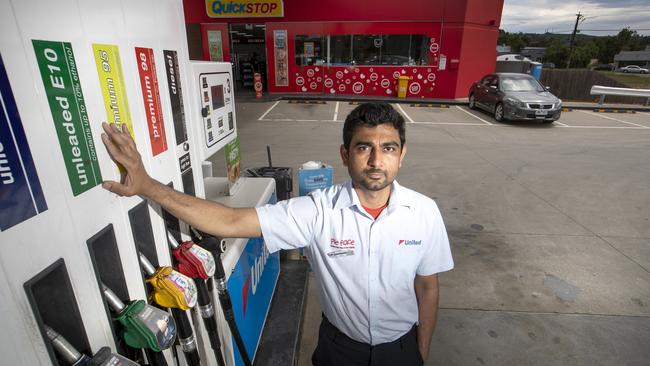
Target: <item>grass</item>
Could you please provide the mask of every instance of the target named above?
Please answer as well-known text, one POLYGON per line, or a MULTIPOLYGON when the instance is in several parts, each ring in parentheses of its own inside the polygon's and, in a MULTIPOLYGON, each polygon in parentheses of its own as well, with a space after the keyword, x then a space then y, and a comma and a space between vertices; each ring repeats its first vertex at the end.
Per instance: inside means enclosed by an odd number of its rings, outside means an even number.
POLYGON ((614 72, 602 71, 598 71, 600 72, 608 77, 624 84, 631 88, 646 89, 650 89, 650 74, 640 75, 642 74, 627 74, 614 72))

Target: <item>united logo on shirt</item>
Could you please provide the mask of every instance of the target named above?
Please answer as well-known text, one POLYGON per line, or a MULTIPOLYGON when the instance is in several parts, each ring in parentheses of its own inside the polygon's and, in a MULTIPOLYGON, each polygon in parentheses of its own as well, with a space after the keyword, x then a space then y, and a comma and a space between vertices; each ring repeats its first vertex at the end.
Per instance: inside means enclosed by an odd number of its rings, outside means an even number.
POLYGON ((354 248, 355 246, 355 240, 351 239, 345 239, 339 240, 332 238, 331 238, 330 242, 330 246, 336 248, 346 248, 344 249, 350 248, 354 248))
POLYGON ((403 245, 407 246, 412 245, 420 245, 422 244, 422 240, 399 240, 398 245, 403 245))

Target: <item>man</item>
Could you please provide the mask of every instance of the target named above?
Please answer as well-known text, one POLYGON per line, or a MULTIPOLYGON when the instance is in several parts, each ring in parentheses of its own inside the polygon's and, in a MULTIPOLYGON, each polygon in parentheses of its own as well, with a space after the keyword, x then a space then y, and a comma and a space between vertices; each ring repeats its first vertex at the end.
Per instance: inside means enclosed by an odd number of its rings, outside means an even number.
POLYGON ((104 182, 103 187, 120 195, 142 195, 158 203, 175 216, 200 230, 221 237, 256 237, 263 235, 269 251, 304 247, 316 277, 319 298, 323 314, 318 344, 312 358, 314 365, 422 365, 427 358, 438 307, 438 273, 452 269, 453 263, 446 231, 438 208, 431 199, 399 185, 395 179, 406 153, 404 119, 389 104, 365 103, 353 110, 345 120, 340 152, 343 163, 348 169, 351 181, 313 192, 309 195, 258 208, 234 209, 177 192, 149 177, 145 171, 134 143, 127 132, 105 124, 102 139, 112 157, 126 168, 127 173, 122 183, 104 182))

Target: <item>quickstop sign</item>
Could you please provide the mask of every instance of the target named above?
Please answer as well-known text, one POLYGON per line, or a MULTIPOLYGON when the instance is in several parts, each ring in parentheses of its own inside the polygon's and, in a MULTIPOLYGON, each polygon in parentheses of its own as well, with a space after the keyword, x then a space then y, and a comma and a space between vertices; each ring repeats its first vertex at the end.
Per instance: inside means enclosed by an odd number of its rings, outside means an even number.
POLYGON ((262 91, 263 87, 261 79, 261 74, 259 73, 254 73, 254 89, 256 93, 256 98, 261 98, 262 96, 262 91))

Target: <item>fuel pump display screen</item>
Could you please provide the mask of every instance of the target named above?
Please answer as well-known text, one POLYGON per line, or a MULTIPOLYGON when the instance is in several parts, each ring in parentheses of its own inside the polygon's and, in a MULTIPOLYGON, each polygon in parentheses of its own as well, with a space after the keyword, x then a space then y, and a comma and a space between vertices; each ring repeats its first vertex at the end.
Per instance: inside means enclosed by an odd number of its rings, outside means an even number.
POLYGON ((230 123, 229 115, 234 114, 233 91, 231 87, 231 79, 232 77, 230 72, 214 72, 200 73, 195 74, 199 93, 197 96, 200 104, 205 143, 205 147, 210 151, 205 156, 210 156, 223 147, 224 144, 230 141, 227 137, 234 135, 236 126, 230 123))
POLYGON ((217 85, 211 86, 212 106, 212 110, 216 110, 225 106, 223 85, 219 84, 221 85, 217 85))

